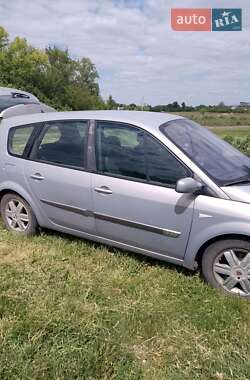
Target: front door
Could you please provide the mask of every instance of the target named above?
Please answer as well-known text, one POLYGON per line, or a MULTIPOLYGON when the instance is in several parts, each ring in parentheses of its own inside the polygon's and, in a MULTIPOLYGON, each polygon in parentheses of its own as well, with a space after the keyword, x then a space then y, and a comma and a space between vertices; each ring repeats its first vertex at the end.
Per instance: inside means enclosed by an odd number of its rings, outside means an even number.
POLYGON ((25 166, 25 176, 31 193, 44 214, 50 223, 71 229, 84 232, 95 233, 95 222, 92 214, 93 210, 91 192, 91 174, 85 171, 86 163, 86 143, 88 131, 88 125, 87 121, 67 120, 63 121, 56 121, 46 122, 40 137, 35 143, 30 156, 30 160, 26 161, 25 166))
POLYGON ((98 122, 96 130, 96 154, 97 172, 93 176, 92 186, 93 190, 94 209, 96 220, 97 234, 106 238, 140 248, 181 259, 184 255, 190 231, 193 214, 194 200, 193 195, 178 194, 175 190, 175 185, 178 179, 192 175, 188 169, 157 140, 145 131, 133 126, 110 122, 98 122))

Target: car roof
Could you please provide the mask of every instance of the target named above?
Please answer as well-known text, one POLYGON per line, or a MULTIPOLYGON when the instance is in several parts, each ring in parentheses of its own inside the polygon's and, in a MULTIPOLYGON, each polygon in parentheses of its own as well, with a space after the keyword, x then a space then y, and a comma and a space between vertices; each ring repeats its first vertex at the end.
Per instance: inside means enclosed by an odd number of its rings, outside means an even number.
POLYGON ((12 117, 2 121, 6 127, 14 126, 38 122, 62 120, 86 119, 90 119, 106 121, 110 121, 126 123, 144 127, 154 128, 158 128, 162 124, 172 120, 180 119, 184 118, 174 114, 153 112, 143 111, 127 111, 105 110, 103 111, 99 110, 97 111, 69 111, 65 112, 45 113, 34 114, 12 117))
POLYGON ((6 87, 0 87, 0 121, 11 117, 18 116, 35 113, 46 112, 54 112, 55 109, 45 104, 40 102, 39 99, 32 94, 25 91, 6 87))
POLYGON ((28 98, 37 102, 39 102, 38 98, 36 97, 32 94, 22 90, 6 87, 0 87, 0 96, 10 96, 14 94, 17 94, 26 95, 28 98))

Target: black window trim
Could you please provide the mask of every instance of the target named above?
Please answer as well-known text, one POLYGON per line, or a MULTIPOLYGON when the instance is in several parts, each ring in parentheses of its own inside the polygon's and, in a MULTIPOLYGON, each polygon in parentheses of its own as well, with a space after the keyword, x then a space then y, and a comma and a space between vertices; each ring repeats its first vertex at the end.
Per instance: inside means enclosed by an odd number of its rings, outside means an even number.
MULTIPOLYGON (((141 179, 133 177, 128 177, 117 174, 107 173, 103 173, 97 170, 96 144, 97 144, 96 134, 98 122, 99 123, 121 124, 125 126, 129 126, 137 129, 149 135, 173 156, 185 169, 190 175, 188 176, 193 177, 194 175, 193 171, 173 152, 169 148, 150 132, 143 128, 133 124, 125 122, 119 121, 110 120, 94 119, 94 130, 92 144, 92 151, 94 156, 95 164, 95 169, 91 171, 95 174, 126 180, 134 182, 137 182, 155 186, 174 189, 176 185, 164 184, 148 180, 149 179, 141 179)), ((147 165, 148 166, 146 161, 145 166, 148 171, 147 165)))
POLYGON ((36 137, 40 132, 43 127, 43 122, 39 122, 35 123, 30 123, 11 127, 8 132, 7 143, 7 151, 10 156, 13 156, 19 158, 26 158, 28 152, 34 141, 36 137), (27 141, 23 151, 22 154, 18 154, 13 152, 11 148, 11 140, 15 131, 15 130, 19 129, 26 128, 33 127, 33 129, 27 141))
POLYGON ((42 122, 43 123, 38 123, 38 125, 34 127, 33 131, 30 137, 30 138, 27 143, 24 150, 23 155, 24 158, 28 157, 32 149, 33 145, 40 134, 42 130, 44 127, 44 123, 42 122))

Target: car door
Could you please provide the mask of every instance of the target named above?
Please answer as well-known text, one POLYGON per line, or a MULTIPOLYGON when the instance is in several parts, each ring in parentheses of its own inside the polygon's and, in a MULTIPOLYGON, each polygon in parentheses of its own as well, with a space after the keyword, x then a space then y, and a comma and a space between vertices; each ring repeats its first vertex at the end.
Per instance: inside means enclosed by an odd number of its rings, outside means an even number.
POLYGON ((86 152, 88 133, 88 122, 79 120, 62 120, 46 122, 39 137, 36 140, 28 159, 25 163, 25 173, 26 181, 33 196, 49 223, 79 231, 91 233, 95 233, 95 223, 92 214, 91 179, 91 175, 86 169, 86 152))
POLYGON ((97 231, 98 235, 136 247, 181 259, 184 255, 191 227, 194 204, 194 195, 178 194, 175 190, 175 185, 178 179, 192 175, 188 169, 164 146, 148 133, 136 127, 130 125, 99 121, 96 126, 95 141, 96 153, 96 172, 93 176, 93 197, 97 231))

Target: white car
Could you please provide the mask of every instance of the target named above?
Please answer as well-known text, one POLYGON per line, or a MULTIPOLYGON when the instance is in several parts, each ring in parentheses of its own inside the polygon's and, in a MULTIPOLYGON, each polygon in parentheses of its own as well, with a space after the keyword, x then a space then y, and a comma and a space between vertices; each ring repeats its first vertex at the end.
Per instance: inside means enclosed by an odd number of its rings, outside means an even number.
POLYGON ((32 94, 24 91, 11 88, 4 87, 0 87, 0 119, 26 114, 40 113, 51 112, 55 111, 55 109, 40 102, 39 99, 32 94))

